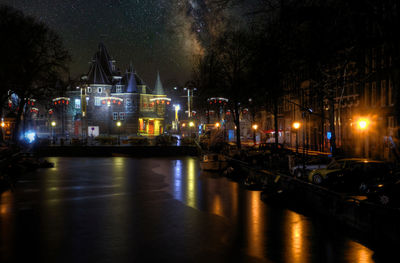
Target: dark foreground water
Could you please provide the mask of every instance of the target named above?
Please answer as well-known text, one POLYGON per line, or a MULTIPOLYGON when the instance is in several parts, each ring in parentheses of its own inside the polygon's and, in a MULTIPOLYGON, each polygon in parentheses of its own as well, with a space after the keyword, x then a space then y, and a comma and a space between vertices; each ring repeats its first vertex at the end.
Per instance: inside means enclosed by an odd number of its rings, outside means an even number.
POLYGON ((384 262, 385 254, 374 251, 348 237, 345 233, 322 219, 310 218, 275 205, 268 205, 260 201, 260 191, 249 191, 228 179, 200 173, 198 160, 192 157, 177 159, 167 158, 147 159, 115 158, 48 158, 56 164, 54 168, 40 170, 23 176, 14 193, 8 191, 0 194, 0 262, 284 262, 384 262))

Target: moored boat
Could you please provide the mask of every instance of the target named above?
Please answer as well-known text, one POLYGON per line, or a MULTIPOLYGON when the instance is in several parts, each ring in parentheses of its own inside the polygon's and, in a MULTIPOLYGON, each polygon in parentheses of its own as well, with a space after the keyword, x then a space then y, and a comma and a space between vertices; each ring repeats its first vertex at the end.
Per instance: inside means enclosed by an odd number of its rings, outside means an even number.
POLYGON ((221 171, 225 170, 228 166, 228 161, 224 155, 220 154, 205 154, 200 162, 200 166, 202 170, 207 171, 221 171))

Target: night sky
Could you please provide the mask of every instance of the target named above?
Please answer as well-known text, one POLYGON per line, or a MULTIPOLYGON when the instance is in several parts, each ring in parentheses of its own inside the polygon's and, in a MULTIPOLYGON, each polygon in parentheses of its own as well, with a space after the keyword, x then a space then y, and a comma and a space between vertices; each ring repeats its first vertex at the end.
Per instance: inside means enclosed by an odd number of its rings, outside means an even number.
MULTIPOLYGON (((139 75, 143 78, 146 83, 152 86, 156 79, 157 70, 159 69, 164 86, 182 85, 190 79, 193 57, 201 53, 208 34, 207 23, 215 23, 207 20, 207 15, 212 11, 205 0, 48 0, 0 0, 0 4, 6 4, 14 7, 42 21, 58 33, 64 39, 64 44, 70 51, 73 60, 70 66, 71 77, 75 78, 88 72, 89 62, 94 54, 100 41, 105 44, 110 54, 117 61, 117 67, 125 71, 131 60, 139 75)), ((242 8, 232 7, 225 10, 223 15, 236 16, 240 18, 241 14, 236 11, 242 8)))

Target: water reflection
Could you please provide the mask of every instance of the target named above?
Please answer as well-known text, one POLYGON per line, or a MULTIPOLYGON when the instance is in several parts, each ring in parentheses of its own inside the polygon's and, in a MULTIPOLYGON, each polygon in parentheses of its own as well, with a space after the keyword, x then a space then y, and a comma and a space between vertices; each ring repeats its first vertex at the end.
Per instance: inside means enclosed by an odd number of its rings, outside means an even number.
POLYGON ((282 207, 270 207, 260 200, 260 191, 248 191, 235 182, 214 174, 199 172, 199 167, 195 158, 189 158, 172 162, 171 191, 173 196, 188 206, 229 219, 234 228, 232 232, 234 236, 243 237, 238 239, 244 253, 258 259, 292 263, 309 262, 319 259, 330 262, 373 262, 372 257, 373 252, 367 248, 357 243, 349 241, 346 246, 347 252, 343 253, 340 244, 349 239, 344 237, 334 237, 322 235, 322 240, 320 233, 324 231, 324 227, 317 226, 307 217, 282 207), (332 243, 331 238, 339 240, 332 243))
POLYGON ((361 263, 369 263, 374 262, 372 258, 373 252, 373 251, 362 245, 353 241, 347 241, 346 244, 347 251, 345 252, 346 260, 348 260, 348 262, 361 263))
POLYGON ((195 159, 191 158, 189 160, 188 158, 187 169, 187 201, 188 205, 192 207, 196 207, 196 192, 197 174, 198 174, 195 168, 195 159))
POLYGON ((173 187, 174 185, 173 193, 174 197, 179 200, 182 200, 182 160, 177 160, 174 167, 173 176, 173 187))
MULTIPOLYGON (((339 234, 324 233, 324 229, 307 217, 280 207, 268 205, 261 201, 259 191, 249 191, 238 184, 218 175, 199 174, 198 160, 194 158, 170 159, 133 159, 118 157, 110 159, 83 159, 52 158, 51 161, 56 162, 56 168, 41 171, 35 180, 40 180, 39 192, 24 192, 27 198, 43 200, 32 209, 38 215, 40 230, 32 231, 28 242, 18 241, 28 248, 33 240, 45 241, 38 246, 37 250, 50 251, 55 254, 66 246, 71 251, 80 254, 84 245, 86 252, 99 253, 112 247, 121 254, 131 255, 131 250, 146 238, 149 244, 153 244, 152 237, 168 236, 168 241, 173 240, 182 246, 171 246, 167 249, 190 247, 191 242, 196 243, 192 234, 198 231, 203 235, 205 229, 217 230, 217 238, 218 252, 239 255, 247 255, 264 261, 297 263, 302 262, 373 262, 372 257, 373 251, 339 234), (171 191, 158 199, 152 199, 158 192, 171 191), (155 167, 161 167, 155 172, 145 172, 155 167), (76 199, 79 197, 94 197, 91 199, 76 199), (154 184, 157 180, 164 184, 154 184), (90 241, 85 245, 82 240, 90 241), (170 186, 165 189, 165 182, 170 186), (169 200, 172 195, 176 200, 169 200)), ((14 205, 12 192, 3 192, 0 197, 0 240, 2 248, 13 244, 14 231, 23 231, 31 226, 31 221, 23 221, 25 214, 21 213, 19 220, 14 220, 12 210, 18 210, 14 205)), ((0 261, 7 257, 6 253, 1 253, 0 261)), ((90 262, 89 258, 81 258, 82 262, 90 262)), ((25 239, 27 235, 20 235, 21 239, 25 239)), ((210 231, 209 239, 214 238, 210 231)), ((21 246, 14 245, 16 249, 21 246)))
POLYGON ((310 233, 309 226, 309 221, 306 220, 305 217, 297 213, 291 211, 287 211, 285 218, 286 240, 287 251, 288 251, 287 255, 286 262, 300 263, 301 262, 308 262, 310 253, 309 248, 309 241, 308 237, 310 233))
POLYGON ((222 208, 222 203, 221 198, 219 194, 216 194, 214 197, 212 213, 213 213, 220 216, 224 216, 222 208))
POLYGON ((195 208, 199 208, 199 201, 201 193, 201 182, 198 181, 199 167, 197 161, 193 158, 188 158, 183 162, 182 160, 178 160, 174 161, 172 172, 172 183, 171 181, 172 189, 172 193, 175 198, 185 203, 189 206, 195 208))
POLYGON ((263 254, 266 240, 266 236, 264 232, 265 222, 264 214, 262 214, 262 209, 260 209, 261 204, 260 195, 258 191, 253 191, 248 193, 250 194, 247 210, 247 214, 248 216, 245 230, 248 235, 248 239, 247 237, 248 243, 247 245, 248 249, 248 254, 254 257, 263 258, 263 254))
POLYGON ((14 234, 13 219, 14 221, 12 210, 12 206, 14 198, 12 192, 10 190, 3 192, 0 196, 0 245, 5 247, 8 249, 1 250, 0 257, 0 262, 6 261, 12 256, 8 252, 12 250, 13 238, 14 234))

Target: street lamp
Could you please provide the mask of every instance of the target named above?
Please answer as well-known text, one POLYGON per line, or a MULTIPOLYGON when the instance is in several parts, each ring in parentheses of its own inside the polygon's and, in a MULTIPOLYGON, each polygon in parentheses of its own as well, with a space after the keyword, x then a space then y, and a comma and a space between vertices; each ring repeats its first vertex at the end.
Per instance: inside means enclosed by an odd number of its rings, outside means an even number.
POLYGON ((220 127, 220 123, 218 121, 215 125, 215 127, 219 128, 220 127))
POLYGON ((56 124, 56 122, 54 121, 51 122, 52 130, 53 144, 55 144, 55 136, 54 131, 56 124))
POLYGON ((360 117, 357 121, 357 127, 359 131, 360 131, 362 136, 360 137, 365 137, 363 145, 364 145, 364 153, 365 157, 368 157, 368 153, 367 155, 368 149, 368 136, 367 132, 369 128, 370 123, 370 119, 365 117, 360 117))
POLYGON ((360 118, 357 123, 358 124, 358 128, 363 131, 364 130, 366 130, 367 129, 369 124, 369 120, 366 118, 360 118))
POLYGON ((298 131, 301 125, 299 122, 294 122, 292 126, 293 126, 293 127, 296 131, 296 153, 298 153, 298 131))
POLYGON ((253 124, 252 126, 253 130, 253 140, 255 146, 256 144, 256 130, 258 129, 258 125, 257 124, 253 124))
POLYGON ((120 129, 121 125, 122 125, 120 121, 119 120, 116 124, 116 125, 118 128, 118 145, 120 145, 120 129))
POLYGON ((175 104, 173 105, 175 112, 175 121, 173 123, 173 129, 174 127, 177 132, 179 126, 178 125, 179 122, 178 117, 178 113, 180 109, 180 105, 179 104, 175 104))

